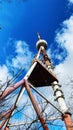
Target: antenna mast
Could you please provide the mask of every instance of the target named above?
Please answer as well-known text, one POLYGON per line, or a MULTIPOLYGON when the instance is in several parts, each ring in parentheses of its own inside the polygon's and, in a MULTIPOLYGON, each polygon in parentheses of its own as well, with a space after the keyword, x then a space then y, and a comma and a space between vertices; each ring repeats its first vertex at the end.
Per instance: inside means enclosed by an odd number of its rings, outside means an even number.
POLYGON ((0 128, 3 128, 3 125, 6 125, 3 130, 9 130, 9 126, 8 128, 6 121, 7 122, 9 117, 10 120, 10 118, 12 114, 12 113, 18 105, 20 102, 22 96, 25 90, 27 91, 29 97, 36 112, 38 119, 39 119, 42 126, 44 130, 49 130, 48 125, 47 125, 41 110, 31 90, 31 88, 35 91, 45 100, 53 107, 59 112, 60 112, 62 116, 62 120, 65 122, 66 128, 68 130, 73 130, 73 122, 71 118, 71 115, 65 102, 64 95, 60 87, 59 81, 58 80, 55 74, 54 75, 53 66, 51 62, 51 61, 46 52, 47 46, 48 48, 48 43, 43 39, 41 39, 41 37, 39 33, 37 33, 38 39, 37 44, 36 42, 36 46, 38 50, 38 52, 35 58, 34 58, 31 66, 27 73, 22 80, 21 80, 12 86, 10 86, 3 91, 0 95, 0 100, 2 100, 14 91, 19 87, 22 86, 22 88, 19 94, 15 103, 14 107, 11 108, 11 110, 9 110, 5 113, 3 113, 0 117, 0 119, 5 116, 6 118, 2 123, 0 126, 0 128), (49 99, 48 99, 42 94, 37 90, 37 87, 42 87, 44 86, 48 86, 46 87, 52 86, 54 94, 55 98, 56 96, 56 101, 57 101, 60 107, 60 109, 59 109, 50 102, 49 99), (40 54, 42 55, 41 60, 40 58, 40 54), (43 80, 42 78, 43 75, 43 80))

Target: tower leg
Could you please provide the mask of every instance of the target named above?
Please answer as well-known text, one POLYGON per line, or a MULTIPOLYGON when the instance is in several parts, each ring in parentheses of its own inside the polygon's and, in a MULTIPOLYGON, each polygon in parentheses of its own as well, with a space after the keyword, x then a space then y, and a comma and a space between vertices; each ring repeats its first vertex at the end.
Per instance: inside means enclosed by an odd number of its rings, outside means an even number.
POLYGON ((63 93, 61 89, 60 90, 60 86, 58 82, 56 81, 55 80, 52 84, 52 87, 54 91, 54 96, 56 97, 56 101, 59 103, 61 110, 63 113, 67 113, 68 111, 68 109, 65 102, 63 93))
MULTIPOLYGON (((54 96, 56 96, 56 100, 57 100, 60 106, 62 112, 64 113, 68 112, 68 109, 65 102, 63 93, 61 89, 60 90, 60 86, 58 82, 59 81, 55 81, 52 83, 52 87, 54 91, 54 96)), ((54 74, 51 62, 47 54, 46 53, 45 49, 42 49, 42 53, 45 61, 46 66, 50 72, 52 72, 54 74)))
POLYGON ((8 130, 10 129, 6 126, 3 130, 8 130))
MULTIPOLYGON (((56 100, 57 100, 60 106, 61 110, 64 114, 62 115, 63 119, 64 123, 65 121, 66 129, 69 130, 73 130, 73 123, 71 119, 71 115, 69 113, 68 107, 67 107, 65 102, 63 93, 61 89, 60 90, 60 86, 57 81, 55 81, 52 83, 52 87, 54 91, 54 96, 56 96, 56 100)), ((42 52, 45 62, 46 66, 47 67, 49 71, 53 73, 53 69, 51 65, 51 62, 47 54, 46 53, 45 49, 43 49, 42 52)))
POLYGON ((71 115, 69 114, 65 114, 62 116, 66 126, 67 130, 73 130, 73 123, 71 119, 71 115))
POLYGON ((33 95, 27 82, 26 80, 25 83, 26 84, 24 84, 30 98, 34 108, 41 123, 44 130, 49 130, 49 129, 44 118, 40 109, 35 99, 34 95, 33 95))
MULTIPOLYGON (((6 122, 7 122, 8 118, 10 118, 11 115, 15 108, 15 106, 12 106, 10 110, 9 110, 1 116, 4 117, 5 115, 5 118, 1 125, 0 126, 0 130, 2 129, 6 122)), ((6 125, 3 130, 9 130, 9 129, 6 125)))
POLYGON ((7 120, 6 118, 5 121, 4 119, 0 125, 0 130, 2 129, 2 128, 5 124, 7 120))

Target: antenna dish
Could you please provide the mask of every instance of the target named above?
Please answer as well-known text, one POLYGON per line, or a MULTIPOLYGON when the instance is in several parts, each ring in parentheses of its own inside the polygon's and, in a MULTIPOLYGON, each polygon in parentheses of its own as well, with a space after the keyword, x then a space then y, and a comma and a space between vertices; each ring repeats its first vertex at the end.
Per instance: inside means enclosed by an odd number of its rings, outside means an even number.
POLYGON ((36 44, 37 49, 39 50, 42 45, 46 51, 46 48, 47 50, 48 44, 44 39, 41 39, 41 37, 39 33, 37 33, 38 37, 38 40, 36 44))

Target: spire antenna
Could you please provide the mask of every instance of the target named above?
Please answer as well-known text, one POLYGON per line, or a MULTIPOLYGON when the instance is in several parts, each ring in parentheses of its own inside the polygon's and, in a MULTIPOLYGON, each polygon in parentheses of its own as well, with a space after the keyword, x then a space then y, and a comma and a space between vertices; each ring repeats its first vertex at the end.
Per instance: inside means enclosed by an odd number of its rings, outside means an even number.
POLYGON ((37 32, 38 40, 42 39, 41 38, 40 34, 38 33, 40 32, 37 32))

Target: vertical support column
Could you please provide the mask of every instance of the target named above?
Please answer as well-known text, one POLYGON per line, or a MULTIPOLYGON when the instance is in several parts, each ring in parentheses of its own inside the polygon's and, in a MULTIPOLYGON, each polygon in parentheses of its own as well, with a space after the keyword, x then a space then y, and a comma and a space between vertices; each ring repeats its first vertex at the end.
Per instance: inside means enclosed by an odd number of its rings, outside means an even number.
POLYGON ((56 99, 60 106, 62 112, 64 113, 68 112, 68 109, 65 102, 63 93, 61 89, 60 90, 60 86, 57 81, 55 81, 52 83, 52 87, 54 91, 54 96, 56 96, 56 99))
MULTIPOLYGON (((52 87, 54 91, 54 96, 56 96, 56 100, 57 100, 60 106, 61 110, 64 114, 62 116, 63 121, 65 122, 66 128, 68 130, 73 130, 73 124, 70 113, 69 114, 68 107, 66 105, 64 98, 64 96, 62 90, 61 91, 60 86, 58 82, 56 81, 55 80, 52 84, 52 87)), ((50 61, 47 54, 46 53, 45 49, 43 47, 42 52, 45 62, 46 66, 47 67, 49 71, 53 73, 53 69, 50 61)))
POLYGON ((65 123, 67 130, 73 130, 73 123, 71 119, 71 115, 70 114, 66 114, 62 116, 63 119, 65 123))
POLYGON ((34 95, 33 95, 27 82, 26 80, 25 83, 26 84, 24 84, 30 98, 35 110, 40 121, 44 130, 49 130, 49 129, 44 118, 40 109, 35 99, 34 95))
POLYGON ((43 54, 44 62, 45 60, 46 69, 47 67, 49 71, 52 72, 53 72, 53 66, 50 59, 47 54, 44 47, 42 47, 41 52, 43 54))
MULTIPOLYGON (((57 100, 60 106, 62 112, 64 113, 68 112, 68 109, 65 102, 63 93, 61 89, 60 90, 60 86, 58 82, 56 81, 55 80, 52 84, 52 87, 54 91, 54 96, 56 96, 56 100, 57 100)), ((43 47, 42 52, 45 62, 46 66, 47 66, 48 70, 54 74, 53 71, 52 65, 50 59, 49 59, 47 54, 46 53, 45 49, 43 47)))
POLYGON ((10 129, 6 126, 3 130, 8 130, 10 129))

